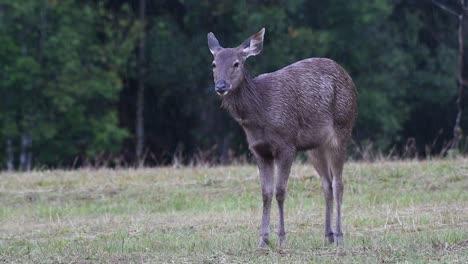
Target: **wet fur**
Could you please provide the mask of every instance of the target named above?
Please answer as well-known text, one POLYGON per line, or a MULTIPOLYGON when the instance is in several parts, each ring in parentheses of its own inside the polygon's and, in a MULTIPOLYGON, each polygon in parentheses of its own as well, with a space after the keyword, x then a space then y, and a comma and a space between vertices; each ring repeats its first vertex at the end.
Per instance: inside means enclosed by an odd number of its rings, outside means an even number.
MULTIPOLYGON (((341 244, 343 240, 341 221, 341 210, 343 195, 342 168, 346 158, 346 148, 349 142, 357 113, 356 89, 351 78, 344 69, 332 60, 324 58, 312 58, 299 61, 272 73, 268 73, 252 78, 243 66, 239 72, 230 69, 233 60, 242 60, 243 55, 241 48, 245 50, 250 40, 256 39, 256 48, 263 43, 263 33, 260 32, 250 38, 238 48, 230 49, 223 49, 219 46, 210 46, 217 62, 222 68, 215 70, 215 81, 220 78, 225 78, 232 83, 232 89, 227 95, 222 97, 222 105, 242 127, 245 132, 250 149, 256 158, 259 169, 263 196, 263 212, 259 247, 265 247, 269 242, 269 223, 271 203, 274 193, 278 202, 279 212, 278 234, 281 246, 285 242, 286 232, 284 226, 284 203, 290 170, 297 152, 309 150, 310 158, 321 178, 323 191, 326 203, 325 222, 325 237, 327 241, 341 244), (333 202, 336 201, 336 226, 332 228, 333 202), (276 164, 278 177, 274 183, 274 165, 276 164)), ((219 44, 213 35, 212 43, 219 44)))

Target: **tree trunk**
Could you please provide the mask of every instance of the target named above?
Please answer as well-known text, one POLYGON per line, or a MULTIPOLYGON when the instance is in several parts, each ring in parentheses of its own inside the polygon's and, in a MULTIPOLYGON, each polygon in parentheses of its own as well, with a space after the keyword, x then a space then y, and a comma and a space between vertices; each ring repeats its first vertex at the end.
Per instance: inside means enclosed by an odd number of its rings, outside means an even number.
POLYGON ((26 171, 30 171, 32 168, 32 160, 33 156, 32 149, 32 137, 28 135, 27 137, 28 142, 28 146, 26 154, 26 165, 25 169, 26 171))
POLYGON ((31 136, 26 134, 22 134, 21 139, 20 157, 19 159, 20 163, 19 165, 20 169, 24 171, 28 171, 31 169, 32 165, 32 154, 31 152, 32 140, 31 136))
POLYGON ((13 171, 14 169, 14 154, 12 141, 11 139, 7 139, 6 142, 6 147, 7 165, 7 170, 9 171, 13 171))
POLYGON ((228 163, 232 161, 230 156, 231 134, 224 136, 222 141, 221 148, 220 158, 219 162, 223 165, 227 165, 228 163))
POLYGON ((145 65, 144 61, 145 47, 145 20, 146 4, 146 0, 139 0, 139 17, 142 27, 142 31, 139 42, 138 67, 138 82, 136 108, 136 160, 139 165, 144 165, 144 160, 143 154, 144 146, 144 100, 145 80, 145 65))
POLYGON ((460 0, 461 8, 461 12, 458 16, 458 72, 457 76, 458 90, 458 94, 456 102, 457 112, 455 123, 453 131, 453 137, 452 148, 457 149, 461 140, 463 136, 463 132, 460 124, 463 110, 463 106, 462 99, 463 101, 464 86, 467 84, 463 77, 464 63, 464 40, 463 36, 464 30, 464 19, 466 16, 468 6, 465 6, 465 0, 460 0))

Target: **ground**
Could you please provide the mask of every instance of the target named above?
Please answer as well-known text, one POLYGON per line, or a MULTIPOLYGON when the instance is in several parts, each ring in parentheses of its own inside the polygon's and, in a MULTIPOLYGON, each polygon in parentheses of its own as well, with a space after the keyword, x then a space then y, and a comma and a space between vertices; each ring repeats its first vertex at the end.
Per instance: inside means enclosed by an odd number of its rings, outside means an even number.
POLYGON ((324 201, 315 171, 307 164, 295 164, 291 173, 285 210, 288 243, 285 249, 277 249, 276 238, 277 208, 275 201, 272 211, 272 244, 269 250, 257 250, 261 212, 260 184, 255 166, 203 167, 136 169, 96 169, 40 171, 25 173, 0 173, 0 262, 35 263, 279 263, 362 263, 393 262, 426 263, 430 262, 453 263, 468 263, 468 159, 359 163, 349 162, 345 168, 344 224, 345 244, 339 248, 324 244, 324 201))

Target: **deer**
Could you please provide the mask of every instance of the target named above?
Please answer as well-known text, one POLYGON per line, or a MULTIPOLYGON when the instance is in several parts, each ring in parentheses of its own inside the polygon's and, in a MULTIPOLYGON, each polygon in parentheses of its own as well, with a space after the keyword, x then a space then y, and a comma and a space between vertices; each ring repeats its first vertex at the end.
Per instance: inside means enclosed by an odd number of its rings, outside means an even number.
POLYGON ((279 246, 284 247, 286 243, 286 234, 284 220, 284 209, 288 180, 292 165, 298 152, 306 152, 321 180, 321 185, 325 199, 325 242, 339 246, 343 244, 342 218, 343 191, 344 187, 342 176, 343 167, 347 157, 347 146, 350 140, 357 113, 357 94, 355 86, 349 74, 337 62, 327 58, 310 58, 298 61, 274 72, 262 74, 254 78, 249 73, 245 66, 246 59, 259 54, 263 48, 265 27, 245 41, 240 46, 233 48, 223 48, 213 33, 208 33, 208 47, 214 58, 212 65, 215 92, 221 97, 221 104, 244 130, 249 148, 256 161, 259 172, 263 202, 263 210, 258 248, 267 248, 270 244, 269 236, 270 228, 270 210, 274 194, 279 208, 277 231, 279 246), (336 226, 332 227, 334 201, 336 205, 336 226))

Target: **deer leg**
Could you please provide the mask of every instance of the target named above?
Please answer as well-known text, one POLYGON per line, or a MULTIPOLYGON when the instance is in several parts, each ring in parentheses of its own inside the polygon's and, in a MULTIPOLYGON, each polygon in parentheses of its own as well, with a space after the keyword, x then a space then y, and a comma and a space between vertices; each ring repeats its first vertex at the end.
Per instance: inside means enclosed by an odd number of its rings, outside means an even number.
POLYGON ((261 226, 261 236, 258 245, 259 249, 265 247, 269 244, 269 233, 270 215, 271 203, 273 195, 274 177, 274 167, 273 160, 271 159, 258 158, 258 162, 257 160, 260 175, 262 191, 263 201, 263 210, 261 226))
POLYGON ((344 186, 342 181, 343 159, 338 158, 338 159, 334 161, 334 165, 332 168, 333 178, 332 182, 333 196, 336 203, 336 226, 334 236, 334 241, 335 245, 340 245, 343 243, 342 220, 341 222, 342 213, 341 213, 343 197, 344 186))
POLYGON ((314 167, 319 175, 321 179, 321 183, 325 201, 325 241, 329 243, 334 243, 334 233, 332 228, 333 206, 333 194, 331 176, 327 162, 326 158, 322 150, 313 150, 309 152, 310 154, 310 158, 314 167))
POLYGON ((332 185, 328 177, 321 177, 322 181, 322 187, 324 195, 326 205, 325 216, 325 238, 329 243, 333 243, 334 241, 334 233, 332 227, 333 202, 333 196, 332 185))
POLYGON ((278 204, 279 212, 279 216, 278 233, 279 243, 280 247, 284 246, 286 241, 286 233, 284 223, 284 203, 286 196, 287 185, 291 167, 295 157, 295 153, 296 152, 292 151, 279 156, 277 160, 278 177, 276 187, 276 199, 278 204))

